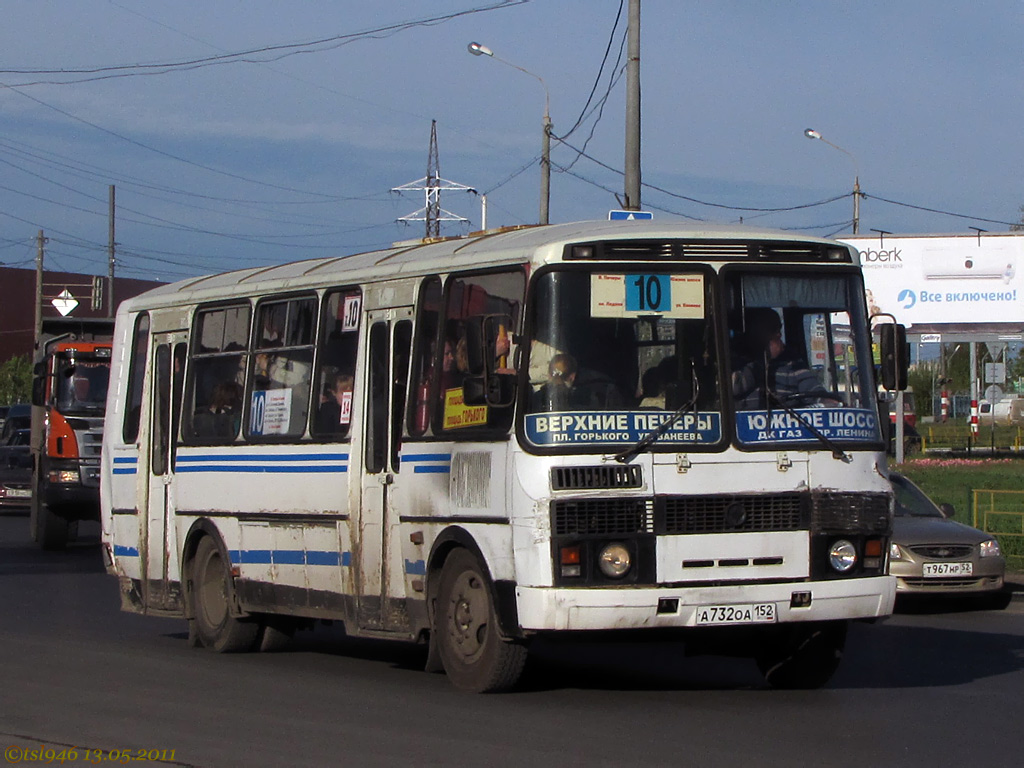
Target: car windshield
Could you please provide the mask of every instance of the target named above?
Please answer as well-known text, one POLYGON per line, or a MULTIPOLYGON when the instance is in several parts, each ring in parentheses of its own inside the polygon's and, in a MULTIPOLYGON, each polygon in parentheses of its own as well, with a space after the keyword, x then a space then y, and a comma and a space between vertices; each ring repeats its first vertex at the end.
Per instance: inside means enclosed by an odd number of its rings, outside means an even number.
POLYGON ((914 517, 945 518, 940 509, 915 485, 901 476, 891 475, 891 482, 895 499, 895 515, 899 517, 914 517))

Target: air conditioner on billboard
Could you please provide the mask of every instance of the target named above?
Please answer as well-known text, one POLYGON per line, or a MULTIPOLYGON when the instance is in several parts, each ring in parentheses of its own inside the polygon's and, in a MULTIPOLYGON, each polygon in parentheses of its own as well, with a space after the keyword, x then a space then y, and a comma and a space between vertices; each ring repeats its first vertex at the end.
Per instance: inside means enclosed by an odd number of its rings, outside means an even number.
POLYGON ((925 278, 933 280, 954 280, 977 279, 1000 280, 1008 285, 1015 275, 1016 254, 1000 248, 965 245, 961 247, 950 247, 925 249, 923 253, 922 269, 925 278))

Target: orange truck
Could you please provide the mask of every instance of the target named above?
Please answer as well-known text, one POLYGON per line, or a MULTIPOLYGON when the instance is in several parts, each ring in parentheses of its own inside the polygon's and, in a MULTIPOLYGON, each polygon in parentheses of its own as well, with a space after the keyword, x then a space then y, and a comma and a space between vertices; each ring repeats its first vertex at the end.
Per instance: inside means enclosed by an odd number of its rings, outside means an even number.
POLYGON ((43 549, 62 549, 76 535, 79 521, 99 520, 99 483, 100 459, 111 354, 112 321, 68 324, 74 331, 64 331, 58 323, 48 320, 37 354, 34 368, 31 446, 33 457, 33 492, 30 521, 33 536, 43 549))

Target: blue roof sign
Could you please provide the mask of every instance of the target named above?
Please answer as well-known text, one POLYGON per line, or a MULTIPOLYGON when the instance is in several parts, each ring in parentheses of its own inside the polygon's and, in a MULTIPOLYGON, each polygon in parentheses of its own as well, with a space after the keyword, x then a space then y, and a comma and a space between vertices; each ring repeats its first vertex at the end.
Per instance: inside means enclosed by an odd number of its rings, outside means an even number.
POLYGON ((645 211, 611 210, 608 217, 612 221, 635 220, 649 220, 653 219, 653 213, 645 211))

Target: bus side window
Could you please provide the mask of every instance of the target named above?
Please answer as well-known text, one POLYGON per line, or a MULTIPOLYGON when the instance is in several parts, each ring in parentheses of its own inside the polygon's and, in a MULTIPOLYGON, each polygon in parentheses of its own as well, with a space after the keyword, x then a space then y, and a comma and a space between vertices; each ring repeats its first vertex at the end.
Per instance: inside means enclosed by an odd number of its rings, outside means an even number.
POLYGON ((314 319, 316 315, 317 298, 309 296, 295 298, 263 300, 257 306, 257 327, 259 332, 254 340, 249 400, 250 415, 246 432, 251 438, 274 437, 301 437, 305 432, 309 416, 314 342, 314 319))
POLYGON ((361 310, 361 291, 357 288, 345 288, 328 292, 323 301, 320 323, 319 346, 313 391, 314 401, 310 416, 310 431, 314 437, 331 440, 346 439, 350 430, 361 310))
POLYGON ((188 375, 184 430, 184 436, 190 442, 227 442, 237 438, 241 419, 241 394, 245 379, 250 313, 250 305, 240 305, 199 310, 196 317, 188 375))
POLYGON ((122 433, 123 441, 127 444, 134 443, 138 437, 140 425, 144 375, 146 369, 149 340, 149 318, 147 313, 141 313, 136 320, 134 330, 128 387, 127 405, 125 411, 122 433))
POLYGON ((430 394, 437 373, 445 362, 439 358, 438 338, 440 327, 440 315, 442 300, 442 292, 441 281, 437 276, 425 279, 420 289, 418 309, 416 316, 415 349, 413 359, 413 373, 410 380, 414 385, 410 394, 408 421, 408 433, 413 436, 422 436, 429 426, 430 394))
POLYGON ((443 351, 441 378, 436 404, 435 431, 442 430, 449 436, 481 430, 509 430, 513 414, 512 399, 482 397, 490 374, 495 373, 514 357, 509 336, 519 327, 525 287, 525 274, 521 268, 507 271, 470 274, 460 273, 449 278, 445 291, 444 343, 450 348, 451 359, 443 351), (485 329, 494 326, 494 344, 487 344, 485 329), (505 322, 487 324, 487 317, 508 318, 505 322), (498 347, 498 332, 503 325, 505 336, 498 347))

